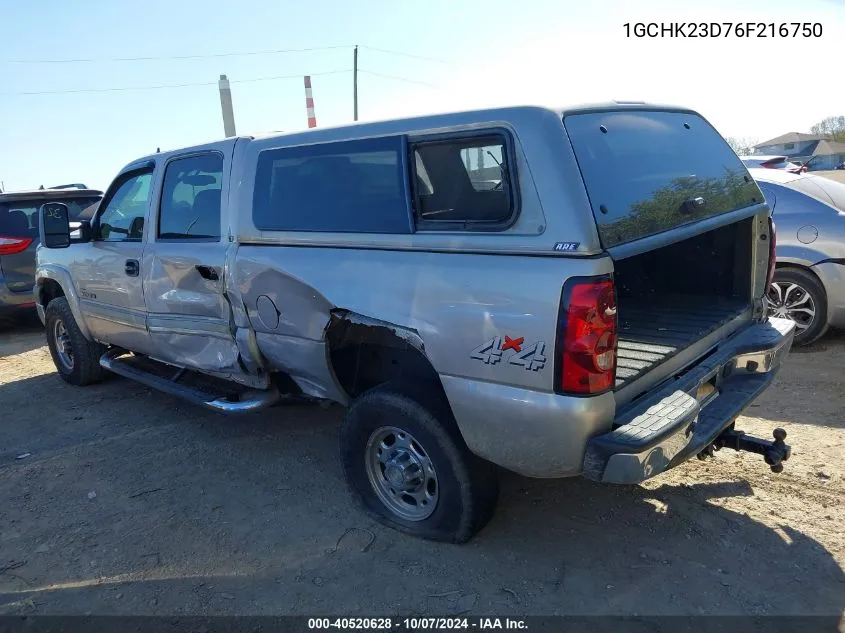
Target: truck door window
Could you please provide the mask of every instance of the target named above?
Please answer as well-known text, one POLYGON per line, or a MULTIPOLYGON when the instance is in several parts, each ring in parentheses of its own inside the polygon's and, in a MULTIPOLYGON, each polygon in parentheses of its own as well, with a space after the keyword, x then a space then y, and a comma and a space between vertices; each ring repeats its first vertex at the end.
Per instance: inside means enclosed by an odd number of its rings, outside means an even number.
POLYGON ((126 178, 107 202, 98 219, 98 230, 97 239, 104 241, 141 241, 143 234, 143 226, 149 202, 152 171, 147 171, 126 178))
POLYGON ((172 160, 167 164, 162 191, 159 217, 158 238, 162 240, 210 240, 219 241, 221 234, 221 204, 223 161, 222 154, 215 152, 172 160))
POLYGON ((419 143, 414 146, 414 190, 418 223, 419 228, 443 229, 448 228, 485 228, 500 227, 508 223, 515 213, 515 200, 512 189, 513 176, 504 136, 496 134, 463 138, 451 138, 419 143))

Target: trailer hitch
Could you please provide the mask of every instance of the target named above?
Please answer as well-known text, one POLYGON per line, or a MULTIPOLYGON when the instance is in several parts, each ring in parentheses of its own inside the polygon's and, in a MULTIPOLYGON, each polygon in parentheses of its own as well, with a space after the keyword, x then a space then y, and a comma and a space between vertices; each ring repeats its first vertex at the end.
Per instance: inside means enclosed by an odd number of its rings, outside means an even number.
POLYGON ((782 462, 787 461, 791 455, 791 447, 784 442, 787 435, 785 430, 781 428, 774 429, 773 434, 774 440, 770 441, 746 435, 743 431, 737 431, 732 427, 722 432, 712 444, 698 454, 699 459, 703 459, 708 456, 712 456, 713 452, 725 447, 740 451, 747 451, 762 455, 773 472, 778 473, 782 472, 784 468, 782 462))

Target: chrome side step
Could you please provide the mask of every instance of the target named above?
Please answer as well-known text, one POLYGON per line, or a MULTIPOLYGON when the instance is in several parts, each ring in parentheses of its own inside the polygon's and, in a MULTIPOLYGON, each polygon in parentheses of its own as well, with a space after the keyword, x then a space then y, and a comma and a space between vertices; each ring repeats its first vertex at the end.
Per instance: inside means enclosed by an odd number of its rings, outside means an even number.
POLYGON ((126 350, 114 348, 105 352, 98 362, 102 367, 114 373, 160 391, 166 392, 212 410, 228 414, 245 413, 265 408, 279 401, 280 393, 275 389, 259 391, 254 390, 237 393, 235 400, 230 396, 211 393, 191 386, 177 383, 186 370, 177 368, 176 374, 170 379, 137 367, 129 362, 133 358, 126 350))

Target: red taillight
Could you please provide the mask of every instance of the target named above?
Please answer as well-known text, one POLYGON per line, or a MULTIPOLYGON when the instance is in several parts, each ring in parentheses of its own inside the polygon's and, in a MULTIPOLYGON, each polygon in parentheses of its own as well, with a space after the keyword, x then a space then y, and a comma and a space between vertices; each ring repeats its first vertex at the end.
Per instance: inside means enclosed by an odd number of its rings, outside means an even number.
POLYGON ((769 266, 767 276, 766 290, 767 292, 773 280, 776 266, 776 227, 773 219, 769 216, 769 266))
POLYGON ((33 240, 32 238, 21 238, 0 236, 0 256, 5 255, 13 255, 24 251, 29 247, 33 240))
POLYGON ((559 321, 556 392, 586 395, 601 393, 613 387, 615 376, 617 339, 616 302, 613 282, 605 277, 597 280, 573 280, 564 288, 559 321))

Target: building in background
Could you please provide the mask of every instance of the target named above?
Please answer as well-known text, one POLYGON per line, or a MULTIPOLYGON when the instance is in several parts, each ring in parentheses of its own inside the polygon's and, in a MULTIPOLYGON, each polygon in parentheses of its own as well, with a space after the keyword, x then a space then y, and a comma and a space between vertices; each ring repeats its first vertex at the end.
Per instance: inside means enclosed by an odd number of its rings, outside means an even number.
POLYGON ((810 171, 832 170, 845 160, 845 142, 836 141, 830 134, 811 134, 791 132, 757 144, 754 148, 754 155, 786 155, 790 161, 809 163, 810 171))

